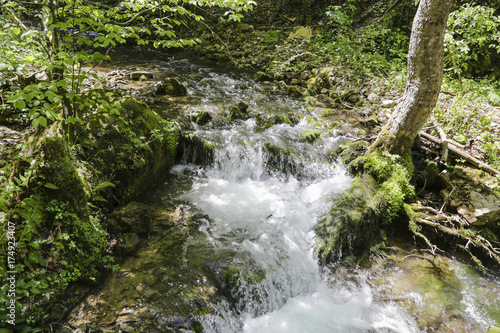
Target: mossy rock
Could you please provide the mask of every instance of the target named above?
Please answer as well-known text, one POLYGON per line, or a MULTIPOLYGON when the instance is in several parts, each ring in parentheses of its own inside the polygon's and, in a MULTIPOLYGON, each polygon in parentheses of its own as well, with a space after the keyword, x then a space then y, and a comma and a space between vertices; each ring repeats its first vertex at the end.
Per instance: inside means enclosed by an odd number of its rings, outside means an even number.
POLYGON ((347 165, 365 152, 367 148, 370 144, 367 141, 361 140, 360 141, 348 142, 342 143, 336 150, 336 154, 345 165, 347 165))
POLYGON ((196 112, 192 112, 189 116, 190 120, 201 126, 205 125, 212 120, 212 118, 211 114, 207 111, 194 111, 196 112))
POLYGON ((360 123, 364 126, 368 128, 373 128, 380 124, 379 123, 377 116, 374 114, 371 115, 360 121, 360 123))
POLYGON ((140 245, 141 241, 138 235, 134 233, 125 233, 120 239, 117 245, 116 246, 116 253, 122 256, 125 256, 136 251, 140 245))
POLYGON ((328 263, 337 261, 339 259, 349 259, 347 262, 355 263, 358 258, 366 257, 370 248, 374 247, 384 241, 384 235, 380 226, 382 222, 381 218, 377 213, 377 208, 373 203, 375 197, 377 192, 377 185, 374 179, 369 176, 363 176, 354 180, 350 189, 334 201, 332 207, 325 218, 319 221, 315 227, 316 237, 316 249, 319 258, 322 263, 328 263))
POLYGON ((192 163, 198 165, 209 165, 213 162, 214 158, 214 154, 217 149, 216 145, 208 141, 193 134, 189 133, 185 133, 181 136, 176 154, 176 161, 183 163, 192 163))
POLYGON ((403 211, 405 200, 413 199, 414 189, 410 182, 413 169, 407 165, 407 159, 396 155, 392 155, 386 152, 376 151, 367 155, 360 156, 349 165, 350 171, 358 174, 354 179, 350 189, 334 200, 333 205, 326 217, 318 222, 316 227, 317 243, 317 250, 321 261, 327 263, 336 260, 342 255, 342 259, 355 258, 359 259, 366 258, 369 253, 378 251, 384 247, 385 239, 383 227, 388 225, 403 211))
POLYGON ((438 177, 440 170, 436 162, 432 161, 428 161, 424 170, 425 184, 425 186, 430 187, 434 186, 438 177))
POLYGON ((187 95, 187 88, 176 79, 174 78, 166 78, 160 83, 161 84, 157 87, 156 94, 161 95, 169 95, 174 97, 185 96, 187 95))
POLYGON ((46 197, 51 199, 55 199, 62 202, 68 202, 72 208, 80 218, 86 217, 88 213, 87 205, 90 195, 90 189, 86 181, 76 167, 76 162, 69 149, 67 142, 62 137, 43 137, 39 146, 42 162, 40 168, 42 174, 46 185, 44 189, 46 197))
POLYGON ((253 75, 253 79, 256 81, 273 81, 273 77, 265 72, 259 71, 253 75))
POLYGON ((258 116, 256 122, 258 127, 256 131, 258 132, 262 132, 271 127, 275 125, 282 124, 289 124, 290 126, 294 126, 299 123, 300 119, 300 115, 290 112, 286 115, 274 114, 266 117, 258 116))
POLYGON ((288 177, 290 174, 299 179, 305 176, 304 174, 304 170, 301 159, 290 149, 273 144, 267 141, 264 145, 266 170, 271 174, 288 177))
POLYGON ((317 74, 309 78, 307 82, 307 88, 309 92, 313 95, 319 93, 322 89, 331 87, 330 86, 330 69, 328 68, 322 68, 317 74))
POLYGON ((448 201, 449 206, 457 210, 467 221, 475 226, 490 228, 500 235, 500 192, 486 185, 495 181, 493 176, 481 170, 467 166, 457 165, 452 171, 446 170, 439 174, 439 185, 443 188, 441 191, 441 196, 448 201))
POLYGON ((301 91, 299 87, 293 85, 291 86, 286 86, 286 94, 292 96, 296 97, 300 97, 303 96, 303 92, 301 91))
POLYGON ((321 131, 317 130, 319 129, 310 128, 306 130, 305 130, 302 135, 302 139, 310 143, 312 143, 321 136, 321 131))
POLYGON ((130 233, 143 234, 148 232, 150 227, 151 219, 152 218, 147 205, 133 201, 118 208, 108 216, 107 223, 107 231, 113 233, 130 233))
POLYGON ((241 102, 236 105, 231 106, 230 110, 229 111, 229 118, 231 121, 248 119, 247 118, 249 117, 247 112, 248 110, 248 106, 245 102, 241 102))
POLYGON ((116 186, 102 193, 105 199, 114 204, 127 202, 159 182, 173 165, 175 153, 178 142, 178 130, 174 124, 163 119, 149 108, 146 104, 138 101, 123 91, 99 89, 86 92, 79 98, 88 105, 79 112, 79 118, 84 121, 86 125, 78 127, 76 134, 77 141, 82 147, 79 157, 83 160, 87 161, 96 172, 97 182, 103 179, 111 182, 116 186))

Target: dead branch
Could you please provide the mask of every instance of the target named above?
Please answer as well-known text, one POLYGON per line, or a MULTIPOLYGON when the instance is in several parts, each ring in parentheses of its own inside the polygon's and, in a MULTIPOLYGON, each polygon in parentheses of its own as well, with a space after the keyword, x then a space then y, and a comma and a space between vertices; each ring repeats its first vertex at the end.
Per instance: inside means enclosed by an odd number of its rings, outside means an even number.
MULTIPOLYGON (((491 174, 496 175, 500 175, 500 171, 499 171, 488 165, 456 146, 453 144, 448 146, 448 149, 454 154, 470 163, 476 167, 491 174)), ((442 141, 435 137, 420 130, 419 135, 427 140, 439 145, 442 145, 442 141)), ((452 144, 454 142, 448 141, 452 144)))
POLYGON ((448 159, 448 146, 449 142, 443 130, 439 124, 435 119, 436 118, 432 117, 432 121, 436 129, 437 130, 441 140, 442 152, 441 160, 446 163, 448 159))

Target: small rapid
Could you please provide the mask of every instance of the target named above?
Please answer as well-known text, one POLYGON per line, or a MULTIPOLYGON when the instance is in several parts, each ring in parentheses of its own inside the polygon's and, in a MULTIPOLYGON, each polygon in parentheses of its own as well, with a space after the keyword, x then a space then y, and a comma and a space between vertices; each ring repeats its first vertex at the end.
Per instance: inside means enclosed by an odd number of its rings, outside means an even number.
MULTIPOLYGON (((272 142, 278 145, 294 142, 309 125, 304 121, 293 127, 286 125, 273 126, 259 135, 254 131, 255 124, 251 119, 243 123, 216 132, 204 133, 200 130, 197 134, 207 137, 221 148, 217 151, 214 164, 206 168, 195 178, 192 190, 185 194, 185 198, 211 218, 203 228, 215 248, 229 248, 241 254, 249 270, 260 274, 258 278, 251 274, 238 276, 238 284, 231 292, 232 303, 222 302, 216 310, 216 314, 205 316, 202 320, 205 332, 365 332, 371 329, 378 331, 398 327, 398 332, 417 332, 415 325, 394 323, 394 314, 380 315, 380 309, 374 303, 371 288, 360 280, 341 285, 323 275, 314 255, 314 234, 312 230, 317 220, 325 214, 332 198, 349 188, 351 179, 341 165, 324 162, 322 154, 326 145, 332 144, 336 136, 325 139, 323 143, 307 147, 309 155, 299 163, 307 170, 307 176, 302 179, 269 170, 265 163, 269 158, 263 148, 264 142, 272 142)), ((398 315, 411 322, 402 312, 398 315)), ((300 151, 300 147, 294 147, 293 151, 300 151)))

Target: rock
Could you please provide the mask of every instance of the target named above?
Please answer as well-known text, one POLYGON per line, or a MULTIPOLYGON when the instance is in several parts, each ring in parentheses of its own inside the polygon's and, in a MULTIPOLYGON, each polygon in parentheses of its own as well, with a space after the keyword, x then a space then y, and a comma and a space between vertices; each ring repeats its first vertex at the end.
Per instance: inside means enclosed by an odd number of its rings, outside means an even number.
POLYGON ((379 97, 376 93, 370 93, 367 98, 371 103, 373 103, 377 101, 378 101, 379 97))
POLYGON ((259 71, 253 75, 253 79, 257 81, 273 81, 273 77, 265 72, 259 71))
POLYGON ((139 237, 136 233, 124 233, 117 245, 116 246, 116 253, 122 256, 125 256, 136 251, 140 245, 141 241, 139 237))
POLYGON ((331 84, 330 83, 330 69, 328 68, 322 68, 315 74, 310 77, 307 81, 307 88, 309 92, 313 95, 318 93, 323 89, 329 88, 331 84))
MULTIPOLYGON (((75 140, 81 147, 78 157, 90 164, 96 177, 112 182, 113 186, 98 194, 113 205, 119 204, 131 200, 159 182, 173 165, 179 135, 176 125, 163 119, 149 108, 146 104, 138 101, 123 91, 99 89, 85 92, 81 97, 89 101, 89 107, 79 111, 78 117, 86 123, 75 129, 75 140)), ((94 186, 99 185, 98 180, 94 180, 94 186)))
POLYGON ((377 116, 377 119, 380 125, 381 122, 381 124, 385 123, 388 119, 388 117, 386 113, 384 112, 379 112, 377 116))
POLYGON ((311 38, 312 36, 312 32, 310 28, 301 26, 294 32, 290 32, 289 36, 288 37, 289 40, 297 38, 311 38))
POLYGON ((377 116, 374 114, 371 115, 360 121, 360 123, 364 126, 369 128, 373 128, 378 125, 379 125, 379 122, 377 116))
POLYGON ((286 86, 286 94, 292 96, 296 97, 300 97, 304 95, 303 94, 299 87, 290 85, 292 86, 286 86))
POLYGON ((364 153, 366 149, 370 144, 366 141, 356 141, 354 142, 346 142, 342 144, 337 148, 336 153, 337 155, 344 164, 347 165, 357 157, 364 153))
POLYGON ((69 146, 62 137, 44 137, 41 141, 39 146, 42 161, 40 169, 46 183, 52 185, 44 187, 45 194, 48 198, 57 200, 61 202, 68 202, 73 210, 77 214, 79 218, 84 218, 87 214, 87 203, 91 195, 89 185, 83 177, 78 171, 74 160, 69 150, 69 146))
POLYGON ((214 144, 206 140, 195 135, 190 133, 191 134, 185 134, 181 137, 178 151, 178 155, 176 159, 182 161, 183 164, 192 163, 198 165, 208 165, 212 164, 215 152, 217 148, 214 144))
POLYGON ((397 105, 397 101, 391 100, 383 100, 381 106, 384 108, 392 108, 396 106, 397 105))
MULTIPOLYGON (((149 230, 151 215, 147 205, 133 201, 117 209, 108 216, 108 231, 112 233, 128 233, 141 234, 145 233, 149 230)), ((128 237, 129 240, 132 240, 132 237, 128 237)))
POLYGON ((427 162, 427 164, 424 170, 424 175, 425 179, 424 186, 428 187, 432 187, 435 184, 438 177, 440 171, 438 166, 436 162, 430 161, 431 162, 427 162))
POLYGON ((212 118, 211 114, 207 111, 193 111, 189 116, 190 120, 196 123, 197 124, 202 126, 206 124, 210 121, 212 120, 212 118))
POLYGON ((448 201, 449 205, 454 208, 470 223, 476 226, 483 226, 495 228, 499 227, 498 223, 500 220, 500 194, 483 184, 493 177, 492 176, 480 170, 464 166, 456 166, 451 173, 445 170, 439 174, 439 181, 444 189, 440 191, 442 198, 448 201))
POLYGON ((233 121, 235 120, 244 119, 248 118, 247 110, 248 106, 245 102, 241 102, 236 105, 232 106, 229 111, 229 119, 233 121))
POLYGON ((187 88, 178 81, 177 79, 173 78, 165 78, 160 84, 157 88, 156 93, 156 94, 161 95, 168 95, 176 97, 182 96, 186 96, 187 94, 187 88))
POLYGON ((141 80, 141 79, 143 76, 146 80, 149 79, 153 78, 153 73, 145 71, 134 71, 130 73, 129 76, 131 80, 141 80))
POLYGON ((318 130, 313 128, 308 128, 310 129, 305 130, 303 134, 302 133, 302 138, 306 141, 310 143, 314 142, 316 139, 320 137, 321 133, 322 132, 318 130))

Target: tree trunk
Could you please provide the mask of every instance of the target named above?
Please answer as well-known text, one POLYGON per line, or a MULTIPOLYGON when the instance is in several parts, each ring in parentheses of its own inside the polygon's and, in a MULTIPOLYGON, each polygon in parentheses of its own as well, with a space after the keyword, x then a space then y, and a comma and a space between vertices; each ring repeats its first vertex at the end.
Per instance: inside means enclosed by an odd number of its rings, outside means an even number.
POLYGON ((455 0, 421 0, 413 22, 408 55, 408 78, 404 95, 395 110, 375 141, 370 148, 369 152, 377 150, 386 150, 393 154, 405 155, 410 152, 415 138, 431 114, 436 104, 441 86, 443 74, 443 41, 449 13, 455 0))

